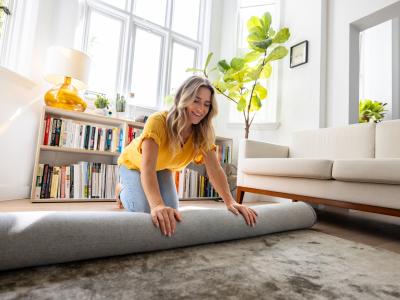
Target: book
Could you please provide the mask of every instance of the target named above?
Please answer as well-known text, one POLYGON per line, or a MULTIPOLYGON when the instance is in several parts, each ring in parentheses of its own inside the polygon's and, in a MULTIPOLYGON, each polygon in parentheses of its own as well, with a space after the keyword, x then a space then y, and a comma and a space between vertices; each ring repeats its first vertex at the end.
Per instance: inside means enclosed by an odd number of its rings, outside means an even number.
POLYGON ((41 196, 42 181, 43 177, 44 169, 44 164, 39 164, 37 170, 36 182, 35 191, 35 196, 33 196, 37 199, 39 199, 41 196))

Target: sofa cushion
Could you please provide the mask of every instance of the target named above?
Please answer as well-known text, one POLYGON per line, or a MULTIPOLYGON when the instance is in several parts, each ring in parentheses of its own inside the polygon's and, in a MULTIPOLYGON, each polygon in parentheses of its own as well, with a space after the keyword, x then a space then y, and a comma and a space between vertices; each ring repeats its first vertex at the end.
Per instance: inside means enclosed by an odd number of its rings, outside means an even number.
POLYGON ((247 158, 243 160, 242 169, 243 173, 258 175, 280 176, 287 177, 297 177, 319 179, 331 179, 332 161, 324 159, 300 158, 247 158))
POLYGON ((376 139, 375 158, 400 158, 400 120, 392 120, 381 122, 376 125, 376 139))
POLYGON ((345 160, 335 160, 333 164, 332 177, 337 180, 355 182, 377 183, 394 184, 400 184, 400 158, 395 158, 391 159, 367 159, 345 160))
POLYGON ((375 123, 365 123, 363 124, 356 124, 339 127, 318 129, 295 132, 292 136, 292 141, 289 152, 289 157, 298 158, 313 158, 336 159, 365 158, 374 158, 375 138, 375 123))

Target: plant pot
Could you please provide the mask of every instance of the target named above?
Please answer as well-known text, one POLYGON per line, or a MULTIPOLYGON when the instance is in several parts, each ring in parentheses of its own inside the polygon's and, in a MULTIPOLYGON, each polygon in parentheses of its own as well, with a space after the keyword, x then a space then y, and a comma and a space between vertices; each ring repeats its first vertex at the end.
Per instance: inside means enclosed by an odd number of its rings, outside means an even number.
POLYGON ((95 108, 97 109, 93 110, 93 113, 96 114, 104 116, 107 116, 108 115, 108 111, 107 108, 95 108))

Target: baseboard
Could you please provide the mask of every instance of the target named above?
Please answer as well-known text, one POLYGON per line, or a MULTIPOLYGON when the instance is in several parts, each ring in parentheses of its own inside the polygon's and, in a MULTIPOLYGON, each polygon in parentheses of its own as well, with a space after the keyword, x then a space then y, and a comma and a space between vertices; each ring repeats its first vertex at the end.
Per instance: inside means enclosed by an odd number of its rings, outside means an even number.
POLYGON ((19 199, 25 199, 30 197, 30 186, 26 185, 27 186, 15 185, 0 185, 0 201, 10 200, 19 199))

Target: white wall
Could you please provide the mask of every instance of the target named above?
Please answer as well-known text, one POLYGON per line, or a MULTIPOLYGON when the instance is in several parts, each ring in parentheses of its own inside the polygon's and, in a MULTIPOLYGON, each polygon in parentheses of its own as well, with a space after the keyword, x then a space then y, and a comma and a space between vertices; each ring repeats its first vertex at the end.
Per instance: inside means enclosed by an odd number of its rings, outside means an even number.
POLYGON ((0 200, 28 198, 30 191, 37 139, 37 134, 44 93, 50 86, 43 79, 43 67, 45 60, 46 48, 52 45, 60 45, 73 48, 76 24, 79 20, 77 15, 79 0, 63 0, 57 1, 47 0, 29 2, 30 6, 28 23, 30 27, 27 32, 29 36, 23 39, 25 48, 20 50, 14 55, 13 60, 21 60, 24 64, 12 64, 18 71, 24 74, 24 76, 0 67, 0 99, 2 106, 0 113, 0 138, 1 142, 0 155, 0 200))
POLYGON ((0 68, 0 98, 1 102, 0 119, 0 138, 1 142, 0 153, 0 164, 1 168, 0 177, 0 200, 27 198, 29 194, 32 177, 33 164, 36 150, 37 129, 39 121, 39 117, 41 109, 43 90, 33 82, 19 75, 1 67, 0 68))
POLYGON ((382 8, 397 1, 398 0, 328 0, 328 30, 327 35, 328 39, 327 84, 327 123, 328 127, 348 124, 349 120, 349 28, 349 24, 382 8))

